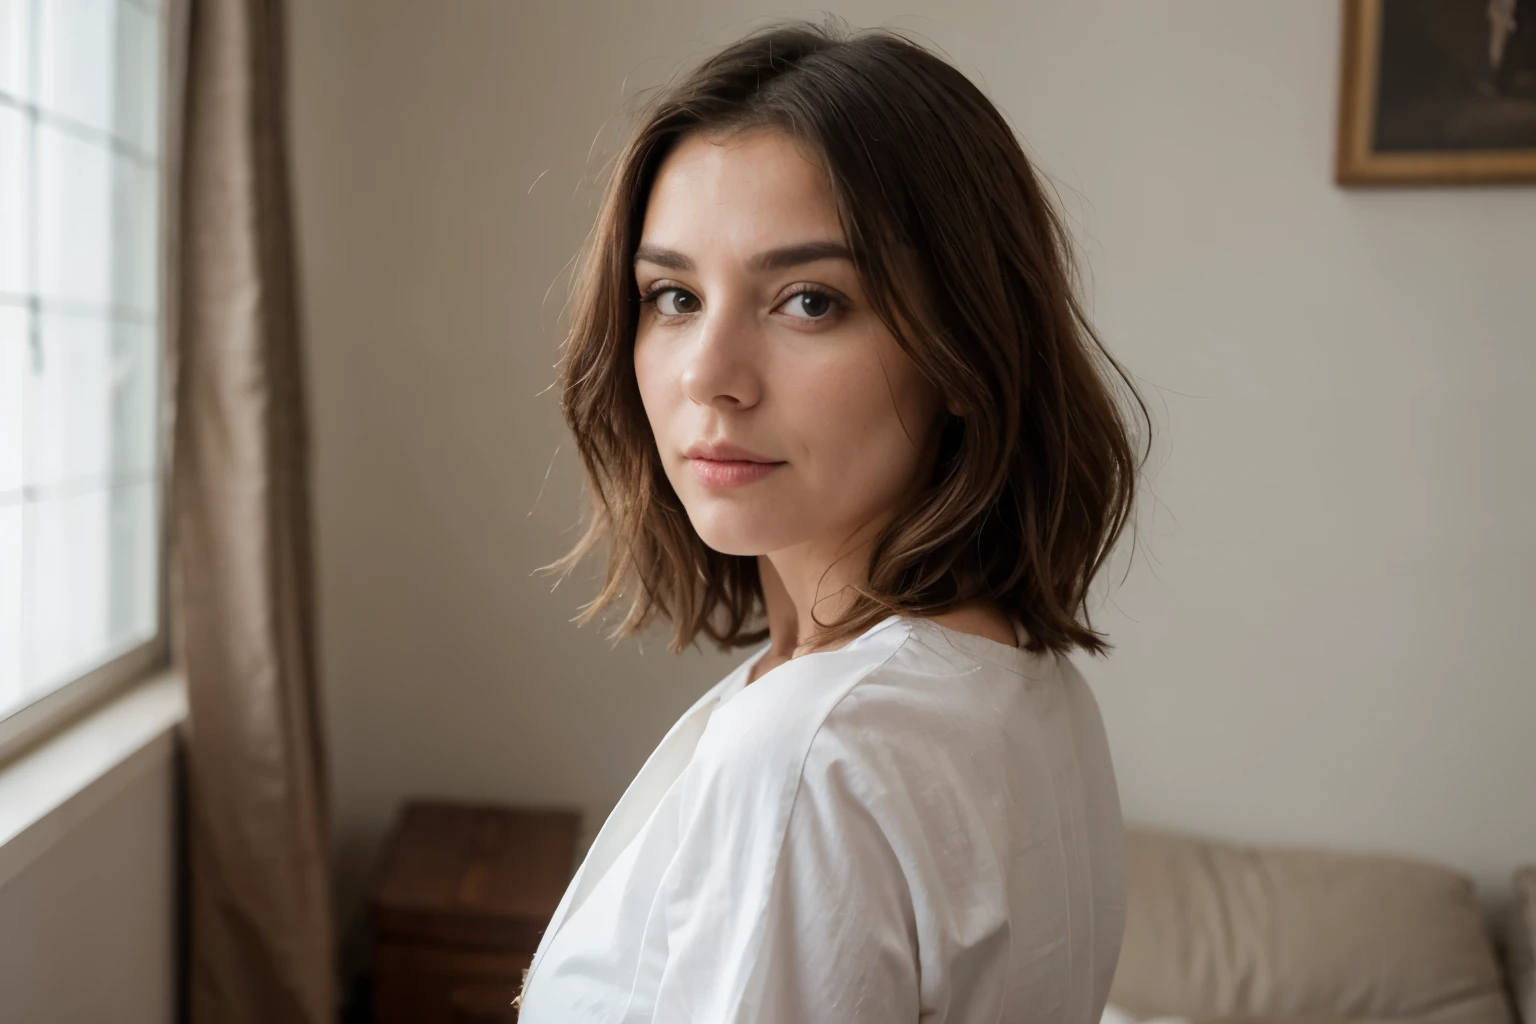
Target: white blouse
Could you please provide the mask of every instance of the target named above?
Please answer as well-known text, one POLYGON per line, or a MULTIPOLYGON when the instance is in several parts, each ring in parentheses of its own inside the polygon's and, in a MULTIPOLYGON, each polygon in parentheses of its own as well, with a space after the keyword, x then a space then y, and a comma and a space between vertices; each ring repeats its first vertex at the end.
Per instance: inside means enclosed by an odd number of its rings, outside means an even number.
POLYGON ((701 697, 666 734, 607 819, 544 932, 525 982, 521 1024, 683 1024, 891 1024, 905 1021, 950 1024, 1088 1024, 1099 1020, 1119 954, 1125 915, 1124 832, 1117 789, 1098 705, 1081 675, 1066 657, 1036 654, 920 618, 890 615, 842 648, 793 657, 746 685, 751 666, 769 650, 767 643, 701 697))

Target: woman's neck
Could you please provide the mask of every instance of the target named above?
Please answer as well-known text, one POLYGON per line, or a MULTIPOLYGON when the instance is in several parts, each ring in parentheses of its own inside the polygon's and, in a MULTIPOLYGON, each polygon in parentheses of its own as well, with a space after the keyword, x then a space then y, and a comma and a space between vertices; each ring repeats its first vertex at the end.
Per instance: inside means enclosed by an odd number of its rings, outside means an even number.
MULTIPOLYGON (((817 620, 830 622, 842 614, 855 597, 846 576, 835 576, 836 565, 814 573, 801 569, 794 558, 760 555, 758 561, 770 635, 770 648, 754 668, 749 683, 773 667, 811 651, 802 638, 814 635, 817 627, 808 614, 814 605, 817 620), (779 569, 785 565, 790 576, 800 584, 796 589, 810 592, 798 600, 779 569), (819 581, 821 593, 818 598, 815 588, 819 581)), ((996 602, 985 598, 975 598, 928 618, 958 632, 973 634, 1015 647, 1018 641, 1012 619, 996 602)), ((851 567, 864 568, 862 551, 858 558, 850 557, 844 560, 851 567)))

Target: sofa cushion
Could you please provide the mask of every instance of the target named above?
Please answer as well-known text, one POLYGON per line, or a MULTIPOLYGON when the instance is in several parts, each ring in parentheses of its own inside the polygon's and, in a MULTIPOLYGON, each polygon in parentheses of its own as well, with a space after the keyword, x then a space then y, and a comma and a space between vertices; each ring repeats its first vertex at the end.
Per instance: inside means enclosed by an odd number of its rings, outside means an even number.
POLYGON ((1332 1016, 1256 1016, 1240 1015, 1209 1018, 1194 1022, 1194 1024, 1393 1024, 1391 1022, 1362 1018, 1351 1018, 1332 1016))
POLYGON ((1513 901, 1509 917, 1506 939, 1510 980, 1520 1014, 1525 1024, 1536 1024, 1536 864, 1518 869, 1512 877, 1513 901))
POLYGON ((1329 1016, 1322 1017, 1316 1016, 1224 1016, 1194 1022, 1194 1024, 1392 1024, 1392 1022, 1363 1018, 1352 1018, 1329 1016))
POLYGON ((1501 970, 1470 880, 1445 868, 1411 858, 1282 847, 1255 847, 1213 841, 1135 826, 1127 830, 1127 919, 1123 946, 1109 1001, 1138 1017, 1183 1016, 1206 1022, 1235 1017, 1303 1021, 1338 1019, 1414 1024, 1512 1024, 1501 970))

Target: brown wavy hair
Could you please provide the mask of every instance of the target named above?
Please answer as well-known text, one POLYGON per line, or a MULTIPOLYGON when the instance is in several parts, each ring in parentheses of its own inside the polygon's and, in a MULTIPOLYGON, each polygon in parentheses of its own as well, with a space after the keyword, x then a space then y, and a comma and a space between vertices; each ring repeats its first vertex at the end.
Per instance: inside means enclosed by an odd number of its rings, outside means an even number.
POLYGON ((1087 590, 1131 516, 1140 461, 1131 427, 1151 422, 1129 376, 1103 347, 1080 306, 1068 233, 1006 120, 974 84, 942 58, 890 29, 851 31, 831 17, 823 24, 792 21, 757 30, 665 87, 649 102, 616 162, 575 278, 571 322, 559 366, 562 409, 586 469, 590 516, 584 536, 567 555, 543 569, 567 574, 595 547, 608 545, 607 582, 576 620, 584 624, 613 602, 629 600, 613 639, 643 631, 659 614, 674 625, 670 648, 681 651, 703 633, 725 648, 759 643, 768 636, 757 558, 719 553, 703 544, 666 477, 636 383, 633 356, 639 306, 632 266, 648 198, 660 164, 682 137, 700 131, 716 137, 765 127, 785 131, 819 158, 831 182, 844 232, 872 307, 920 369, 960 412, 945 421, 933 477, 872 543, 868 577, 838 620, 818 624, 817 648, 857 635, 888 614, 935 615, 972 598, 990 599, 1024 623, 1032 651, 1103 653, 1109 643, 1088 622, 1087 590))

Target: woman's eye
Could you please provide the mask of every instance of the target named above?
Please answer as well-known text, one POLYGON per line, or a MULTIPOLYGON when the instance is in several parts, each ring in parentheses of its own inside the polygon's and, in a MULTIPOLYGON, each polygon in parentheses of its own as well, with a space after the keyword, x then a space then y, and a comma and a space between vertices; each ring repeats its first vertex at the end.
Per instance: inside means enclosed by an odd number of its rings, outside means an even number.
POLYGON ((668 288, 660 291, 655 296, 658 310, 665 315, 682 315, 699 311, 699 302, 697 297, 679 288, 668 288))
POLYGON ((785 308, 796 318, 813 320, 820 319, 833 310, 835 304, 830 295, 814 291, 803 291, 792 296, 785 302, 785 308))
MULTIPOLYGON (((792 295, 780 305, 791 317, 808 321, 816 321, 830 318, 829 314, 835 313, 839 304, 838 300, 830 294, 814 290, 806 290, 792 295)), ((688 315, 701 311, 701 301, 695 294, 676 286, 656 289, 645 301, 654 303, 659 314, 667 317, 688 315)))

